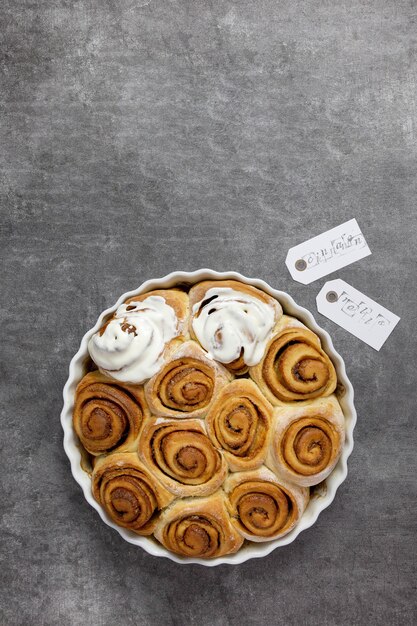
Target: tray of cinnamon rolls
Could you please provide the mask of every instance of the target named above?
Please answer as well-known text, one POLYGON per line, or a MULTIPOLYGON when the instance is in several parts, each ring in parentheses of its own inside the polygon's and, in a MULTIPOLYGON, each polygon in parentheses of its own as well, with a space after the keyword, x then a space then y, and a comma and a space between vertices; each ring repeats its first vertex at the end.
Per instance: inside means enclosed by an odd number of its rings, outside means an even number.
POLYGON ((117 529, 124 538, 155 555, 166 556, 180 563, 196 562, 208 565, 240 562, 263 555, 294 540, 300 531, 312 525, 322 509, 329 505, 347 472, 347 459, 353 447, 352 435, 356 417, 352 389, 343 363, 326 332, 319 328, 310 313, 296 304, 289 295, 275 290, 264 282, 237 274, 200 270, 196 272, 175 272, 122 296, 114 307, 103 312, 94 328, 87 332, 70 366, 70 376, 64 390, 64 406, 61 417, 64 430, 64 446, 71 462, 72 472, 87 498, 107 524, 117 529))

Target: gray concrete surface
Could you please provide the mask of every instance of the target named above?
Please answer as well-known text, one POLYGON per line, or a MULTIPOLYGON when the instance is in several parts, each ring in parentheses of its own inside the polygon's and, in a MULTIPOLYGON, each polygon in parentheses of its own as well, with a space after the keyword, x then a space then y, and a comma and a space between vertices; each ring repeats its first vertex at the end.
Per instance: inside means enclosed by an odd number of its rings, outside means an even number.
POLYGON ((416 624, 416 392, 415 367, 417 310, 415 297, 416 187, 417 3, 409 0, 280 0, 137 0, 3 0, 0 14, 1 68, 1 120, 2 308, 1 442, 2 452, 1 624, 119 625, 362 625, 416 624), (402 317, 401 322, 379 354, 317 314, 346 361, 355 390, 359 417, 348 477, 330 508, 290 546, 238 567, 183 567, 148 555, 127 543, 101 522, 72 478, 63 450, 59 413, 68 364, 84 332, 94 323, 100 311, 143 280, 176 269, 234 269, 263 278, 315 312, 315 297, 325 280, 304 287, 293 282, 283 263, 288 247, 356 215, 374 254, 337 274, 402 317))

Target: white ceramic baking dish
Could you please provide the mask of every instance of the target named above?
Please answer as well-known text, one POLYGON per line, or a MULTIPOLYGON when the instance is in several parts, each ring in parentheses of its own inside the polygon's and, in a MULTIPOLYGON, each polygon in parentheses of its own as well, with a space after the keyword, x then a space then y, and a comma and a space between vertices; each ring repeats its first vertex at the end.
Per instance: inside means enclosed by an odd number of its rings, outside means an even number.
POLYGON ((70 362, 69 377, 63 392, 64 404, 61 416, 61 421, 64 432, 64 449, 70 461, 73 476, 81 487, 86 499, 97 511, 104 522, 113 528, 127 541, 142 548, 153 556, 162 556, 182 564, 198 563, 207 566, 213 566, 223 564, 240 564, 250 559, 265 556, 277 548, 293 542, 299 533, 313 525, 321 512, 332 503, 338 488, 347 476, 347 461, 353 449, 353 431, 356 421, 356 413, 353 402, 354 392, 346 373, 344 361, 334 348, 329 334, 318 325, 310 312, 297 304, 287 293, 275 289, 260 279, 248 278, 236 272, 218 272, 207 269, 201 269, 193 272, 173 272, 161 278, 146 281, 139 288, 123 294, 115 304, 100 315, 95 326, 83 336, 79 350, 70 362), (101 326, 105 318, 114 312, 119 305, 129 297, 159 288, 169 288, 179 283, 193 284, 205 279, 235 279, 259 288, 276 298, 282 305, 284 312, 298 318, 320 337, 324 349, 330 357, 336 368, 340 390, 339 399, 346 421, 346 439, 343 451, 337 465, 325 482, 316 489, 300 521, 292 531, 283 537, 264 543, 247 543, 237 553, 209 560, 199 559, 183 558, 170 552, 152 538, 139 536, 128 530, 114 524, 92 496, 90 475, 81 468, 81 456, 77 437, 72 426, 72 414, 76 386, 86 372, 89 357, 87 346, 89 339, 101 326))

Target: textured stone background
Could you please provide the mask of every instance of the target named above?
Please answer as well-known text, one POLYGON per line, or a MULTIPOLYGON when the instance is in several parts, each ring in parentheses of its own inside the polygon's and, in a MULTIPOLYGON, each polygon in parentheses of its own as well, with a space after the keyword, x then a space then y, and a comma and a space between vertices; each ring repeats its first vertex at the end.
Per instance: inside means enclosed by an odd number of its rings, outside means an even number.
POLYGON ((120 625, 280 624, 285 625, 416 624, 416 384, 411 367, 416 353, 415 263, 417 160, 416 134, 417 2, 408 0, 239 0, 3 0, 0 14, 1 66, 1 120, 2 296, 2 467, 1 624, 120 625), (61 394, 70 361, 84 332, 92 326, 101 310, 145 279, 176 269, 234 269, 263 278, 315 312, 315 297, 325 280, 306 287, 293 283, 283 263, 288 247, 356 215, 374 254, 337 274, 403 318, 379 354, 317 314, 318 321, 332 334, 355 388, 358 419, 348 477, 330 508, 294 544, 239 567, 180 567, 167 560, 155 558, 124 542, 85 502, 62 449, 61 394))

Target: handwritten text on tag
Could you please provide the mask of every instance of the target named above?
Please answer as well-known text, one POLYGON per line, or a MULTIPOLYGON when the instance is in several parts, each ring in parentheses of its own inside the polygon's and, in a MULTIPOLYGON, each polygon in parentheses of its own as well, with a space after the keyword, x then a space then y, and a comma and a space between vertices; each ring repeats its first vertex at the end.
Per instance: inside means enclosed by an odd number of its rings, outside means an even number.
POLYGON ((370 250, 356 220, 352 219, 342 224, 290 249, 286 258, 286 264, 294 280, 304 284, 308 284, 371 254, 370 250))
POLYGON ((316 298, 318 311, 325 316, 340 326, 375 349, 379 351, 382 346, 397 324, 400 318, 342 280, 338 279, 326 282, 316 298))

